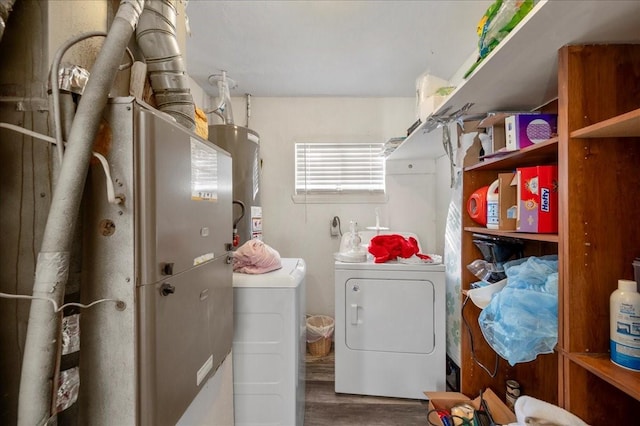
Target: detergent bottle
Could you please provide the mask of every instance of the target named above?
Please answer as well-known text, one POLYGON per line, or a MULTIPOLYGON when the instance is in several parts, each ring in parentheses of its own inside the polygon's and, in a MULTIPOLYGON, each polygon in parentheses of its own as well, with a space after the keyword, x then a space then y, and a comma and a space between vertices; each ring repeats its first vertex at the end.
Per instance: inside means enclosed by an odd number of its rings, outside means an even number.
POLYGON ((483 186, 472 193, 467 202, 467 211, 472 220, 481 225, 486 226, 487 219, 486 204, 486 199, 488 188, 488 186, 483 186))
POLYGON ((489 187, 487 193, 487 222, 486 226, 490 229, 499 229, 499 198, 498 187, 499 181, 497 178, 489 187))
POLYGON ((610 356, 612 362, 626 368, 640 372, 640 295, 637 291, 637 283, 634 281, 622 279, 618 281, 618 289, 613 292, 610 298, 610 356))

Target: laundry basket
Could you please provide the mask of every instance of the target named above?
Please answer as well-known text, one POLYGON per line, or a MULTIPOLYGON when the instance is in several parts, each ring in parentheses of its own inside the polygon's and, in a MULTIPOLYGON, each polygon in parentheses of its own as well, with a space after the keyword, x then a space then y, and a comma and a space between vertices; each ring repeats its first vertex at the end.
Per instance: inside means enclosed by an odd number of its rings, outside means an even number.
POLYGON ((306 321, 307 331, 307 346, 311 355, 316 356, 324 356, 328 355, 330 351, 335 324, 334 319, 328 316, 322 315, 313 315, 307 317, 306 321))

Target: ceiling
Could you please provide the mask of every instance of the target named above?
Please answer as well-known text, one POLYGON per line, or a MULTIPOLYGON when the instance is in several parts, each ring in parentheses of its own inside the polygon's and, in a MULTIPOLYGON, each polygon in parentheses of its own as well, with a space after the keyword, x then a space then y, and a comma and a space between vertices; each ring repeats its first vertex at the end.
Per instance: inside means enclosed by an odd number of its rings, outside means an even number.
POLYGON ((475 50, 478 38, 476 31, 477 23, 493 0, 354 1, 223 1, 189 0, 186 8, 191 35, 187 37, 187 69, 192 78, 212 96, 217 96, 217 86, 210 84, 208 77, 224 72, 238 84, 231 92, 232 97, 247 94, 262 97, 332 96, 359 97, 415 97, 416 78, 426 72, 446 80, 450 79, 475 50))

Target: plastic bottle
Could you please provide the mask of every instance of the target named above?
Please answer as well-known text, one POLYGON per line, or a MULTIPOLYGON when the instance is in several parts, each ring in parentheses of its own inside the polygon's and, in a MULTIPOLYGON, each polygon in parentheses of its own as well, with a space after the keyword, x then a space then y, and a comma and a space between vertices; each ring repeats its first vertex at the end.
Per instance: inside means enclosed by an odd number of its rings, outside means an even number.
POLYGON ((497 179, 489 186, 487 194, 487 222, 486 226, 490 229, 499 229, 499 210, 498 203, 499 199, 498 188, 499 180, 497 179))
POLYGON ((611 361, 625 368, 637 371, 640 371, 640 295, 637 291, 637 285, 635 281, 627 280, 618 280, 618 289, 613 292, 610 298, 610 351, 611 361))
POLYGON ((358 254, 362 252, 361 242, 361 238, 358 232, 358 224, 354 221, 350 221, 350 236, 348 246, 348 253, 353 254, 358 254))

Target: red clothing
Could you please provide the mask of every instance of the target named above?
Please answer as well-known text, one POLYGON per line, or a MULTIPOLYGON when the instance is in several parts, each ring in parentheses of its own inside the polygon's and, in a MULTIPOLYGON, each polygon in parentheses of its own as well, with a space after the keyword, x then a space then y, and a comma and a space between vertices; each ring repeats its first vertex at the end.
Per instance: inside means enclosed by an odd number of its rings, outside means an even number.
POLYGON ((411 257, 415 255, 423 259, 430 259, 430 257, 419 253, 418 243, 416 239, 412 237, 405 239, 403 236, 395 234, 391 234, 389 235, 377 235, 371 239, 368 249, 375 259, 375 263, 383 263, 389 260, 396 260, 398 257, 407 258, 411 257))

